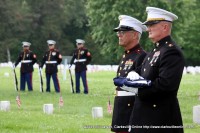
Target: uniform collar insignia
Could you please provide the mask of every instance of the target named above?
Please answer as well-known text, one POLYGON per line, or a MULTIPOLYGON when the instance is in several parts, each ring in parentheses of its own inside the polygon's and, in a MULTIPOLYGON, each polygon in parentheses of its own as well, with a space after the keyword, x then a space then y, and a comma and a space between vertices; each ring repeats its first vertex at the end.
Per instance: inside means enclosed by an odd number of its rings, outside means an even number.
POLYGON ((157 42, 155 43, 155 47, 159 47, 163 45, 164 44, 166 44, 166 42, 169 43, 173 42, 172 41, 172 40, 171 36, 167 36, 157 42))
POLYGON ((126 54, 131 53, 134 51, 135 51, 141 48, 140 45, 141 44, 137 44, 136 46, 130 49, 125 51, 126 54))

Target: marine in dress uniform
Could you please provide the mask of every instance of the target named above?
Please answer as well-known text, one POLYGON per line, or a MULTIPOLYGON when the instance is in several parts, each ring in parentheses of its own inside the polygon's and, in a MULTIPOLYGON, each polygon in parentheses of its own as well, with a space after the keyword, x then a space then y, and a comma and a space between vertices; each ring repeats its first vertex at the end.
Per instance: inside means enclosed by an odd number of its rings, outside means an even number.
POLYGON ((153 7, 147 7, 146 10, 148 14, 147 21, 143 23, 147 26, 147 30, 149 33, 149 37, 154 44, 154 48, 147 56, 144 61, 139 74, 144 78, 151 81, 151 86, 147 87, 143 87, 138 89, 138 94, 135 100, 134 107, 130 121, 131 127, 132 125, 131 133, 183 133, 183 127, 180 109, 179 104, 177 97, 179 86, 182 76, 185 61, 181 50, 173 40, 171 36, 170 37, 172 21, 173 21, 179 18, 176 15, 172 13, 162 9, 153 7))
POLYGON ((73 52, 73 56, 70 62, 71 66, 74 62, 75 66, 75 70, 76 86, 76 93, 80 93, 80 78, 81 76, 84 88, 84 93, 87 94, 88 94, 89 91, 87 81, 86 73, 87 69, 87 65, 90 63, 91 59, 91 54, 88 50, 88 49, 84 47, 85 41, 81 39, 76 39, 76 41, 77 49, 73 52))
POLYGON ((33 66, 37 61, 36 56, 37 55, 33 53, 33 52, 29 50, 31 43, 27 42, 22 42, 23 51, 19 54, 18 58, 15 64, 15 68, 19 63, 20 62, 21 62, 20 75, 20 89, 21 91, 25 91, 25 85, 27 82, 28 88, 28 90, 31 91, 33 90, 32 79, 32 72, 34 71, 33 66))
MULTIPOLYGON (((142 25, 142 22, 132 17, 125 15, 120 15, 119 17, 120 23, 118 27, 113 30, 116 32, 119 39, 119 45, 123 47, 125 50, 118 68, 117 75, 118 76, 126 77, 129 72, 129 71, 134 70, 139 66, 140 66, 143 60, 146 55, 146 53, 141 47, 139 43, 140 37, 143 31, 146 31, 146 26, 142 25)), ((119 133, 126 133, 128 132, 128 128, 130 116, 132 111, 135 98, 135 93, 124 91, 119 87, 117 87, 116 90, 116 94, 114 102, 114 107, 112 121, 112 126, 111 131, 119 133)))
POLYGON ((58 70, 57 66, 62 62, 62 56, 58 50, 54 48, 56 47, 55 46, 56 42, 53 40, 48 40, 47 43, 49 47, 49 50, 46 52, 45 53, 43 57, 42 62, 40 67, 42 68, 45 63, 46 67, 45 71, 46 75, 46 92, 50 92, 50 80, 52 76, 52 78, 54 83, 54 87, 56 92, 60 92, 60 86, 59 81, 57 75, 58 70))

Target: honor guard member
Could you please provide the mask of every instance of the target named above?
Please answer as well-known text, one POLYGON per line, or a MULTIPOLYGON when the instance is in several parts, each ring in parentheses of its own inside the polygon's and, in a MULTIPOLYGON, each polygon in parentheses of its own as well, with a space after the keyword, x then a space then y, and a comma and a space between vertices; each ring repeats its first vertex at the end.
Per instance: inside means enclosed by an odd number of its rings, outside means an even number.
POLYGON ((26 82, 28 86, 28 90, 31 91, 33 90, 32 81, 32 72, 34 71, 33 66, 37 61, 36 56, 37 55, 33 53, 33 52, 29 50, 31 43, 27 42, 22 42, 23 51, 19 54, 18 58, 14 66, 16 67, 19 63, 20 62, 21 62, 20 75, 20 89, 21 91, 25 91, 25 84, 26 82))
MULTIPOLYGON (((142 25, 142 22, 132 17, 125 15, 121 15, 120 14, 119 19, 120 22, 118 27, 113 30, 118 33, 117 34, 119 41, 119 45, 123 47, 124 49, 125 50, 118 68, 117 72, 117 76, 126 77, 128 73, 132 70, 134 70, 141 65, 142 62, 146 55, 146 53, 142 48, 139 42, 140 40, 141 35, 143 31, 146 31, 146 26, 142 25)), ((135 98, 135 93, 124 91, 119 87, 117 87, 116 90, 116 94, 114 102, 114 106, 112 122, 112 126, 111 131, 119 133, 128 133, 128 127, 130 116, 132 111, 135 98)))
POLYGON ((80 78, 81 76, 84 88, 84 93, 87 94, 88 94, 88 87, 87 80, 86 76, 87 66, 90 62, 91 60, 91 55, 87 48, 84 47, 85 41, 81 39, 76 39, 76 43, 77 49, 74 51, 73 56, 70 62, 71 66, 74 62, 75 66, 75 70, 76 86, 76 93, 80 93, 80 78))
POLYGON ((55 50, 55 46, 56 42, 53 40, 48 40, 47 42, 49 49, 47 52, 46 51, 43 57, 42 62, 40 67, 42 68, 45 63, 46 67, 45 71, 46 75, 46 92, 50 92, 50 78, 52 77, 54 84, 55 90, 56 92, 60 92, 60 88, 59 81, 57 75, 58 70, 57 66, 62 62, 62 56, 56 48, 55 50))
MULTIPOLYGON (((173 40, 171 34, 172 22, 178 18, 176 15, 168 11, 159 8, 151 7, 147 7, 146 10, 148 14, 147 21, 143 23, 147 26, 147 30, 149 34, 149 38, 153 42, 154 48, 147 56, 144 61, 141 69, 139 73, 144 79, 151 80, 151 86, 146 87, 138 88, 138 94, 136 97, 134 107, 130 121, 130 124, 138 127, 132 127, 131 133, 142 133, 146 132, 151 133, 183 133, 183 126, 181 114, 178 100, 177 95, 181 79, 185 61, 181 50, 173 40), (147 128, 143 127, 146 126, 147 128)), ((138 73, 131 72, 133 77, 138 73)))

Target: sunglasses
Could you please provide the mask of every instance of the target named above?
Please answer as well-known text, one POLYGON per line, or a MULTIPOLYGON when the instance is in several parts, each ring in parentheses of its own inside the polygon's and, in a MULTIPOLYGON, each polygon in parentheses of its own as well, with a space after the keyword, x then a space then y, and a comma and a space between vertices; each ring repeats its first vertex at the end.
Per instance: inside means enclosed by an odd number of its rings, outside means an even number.
POLYGON ((131 31, 132 32, 134 30, 130 30, 128 31, 118 31, 116 32, 117 36, 121 36, 120 35, 124 36, 126 33, 131 31))
POLYGON ((82 43, 77 43, 77 45, 82 45, 82 43))

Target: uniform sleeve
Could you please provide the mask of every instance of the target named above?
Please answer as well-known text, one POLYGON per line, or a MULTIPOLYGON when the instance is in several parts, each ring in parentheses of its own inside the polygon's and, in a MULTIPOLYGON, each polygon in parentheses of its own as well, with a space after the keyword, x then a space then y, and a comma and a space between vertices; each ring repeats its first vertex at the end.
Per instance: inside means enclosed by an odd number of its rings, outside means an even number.
POLYGON ((167 51, 161 58, 161 62, 159 72, 159 76, 153 83, 153 84, 158 90, 161 89, 163 91, 174 91, 175 88, 178 88, 180 79, 181 79, 184 66, 184 59, 182 55, 183 54, 178 51, 179 50, 174 49, 167 51))
POLYGON ((59 51, 57 54, 57 61, 59 65, 62 61, 62 56, 59 51))
POLYGON ((87 49, 86 54, 86 64, 89 64, 91 62, 92 58, 91 54, 87 49))
POLYGON ((156 78, 152 80, 152 86, 150 87, 141 88, 141 90, 139 90, 139 93, 143 93, 143 92, 147 94, 158 93, 168 93, 173 91, 176 92, 179 87, 179 86, 181 79, 185 61, 184 60, 182 53, 176 49, 171 49, 167 51, 160 57, 160 63, 158 67, 158 75, 156 78))
POLYGON ((71 66, 74 62, 75 58, 75 52, 74 50, 72 57, 71 62, 70 60, 70 64, 71 66))
POLYGON ((21 52, 18 56, 18 57, 15 63, 15 68, 19 63, 19 61, 20 63, 22 59, 21 52))
POLYGON ((135 63, 135 69, 134 69, 139 75, 141 70, 142 64, 146 56, 146 52, 144 52, 140 55, 139 56, 135 63))
POLYGON ((40 66, 42 69, 45 63, 46 59, 46 57, 45 59, 46 52, 43 56, 40 66))
POLYGON ((37 59, 36 54, 32 53, 32 58, 31 56, 32 60, 32 65, 34 65, 37 61, 37 59))

